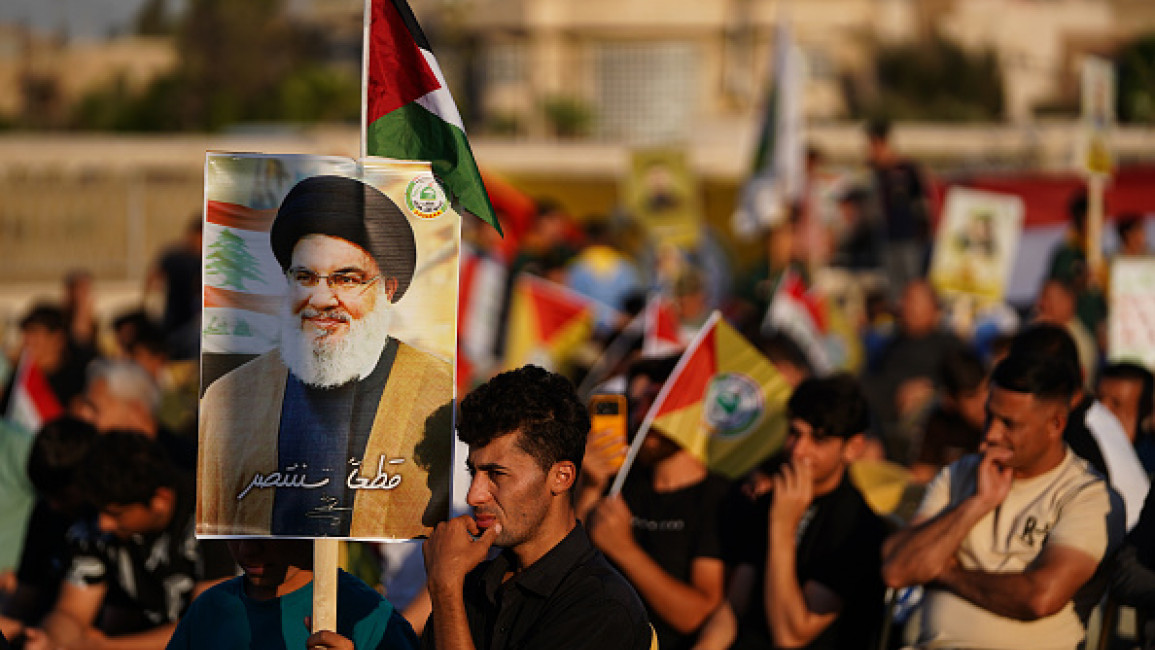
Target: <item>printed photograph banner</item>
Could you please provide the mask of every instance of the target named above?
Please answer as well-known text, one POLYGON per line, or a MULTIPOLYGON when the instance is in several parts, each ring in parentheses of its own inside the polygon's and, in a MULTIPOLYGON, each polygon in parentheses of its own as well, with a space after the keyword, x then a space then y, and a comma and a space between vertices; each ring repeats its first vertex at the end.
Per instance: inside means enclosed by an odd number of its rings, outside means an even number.
POLYGON ((1096 56, 1084 56, 1081 62, 1081 80, 1082 136, 1079 143, 1078 152, 1081 168, 1088 174, 1110 175, 1114 168, 1114 158, 1110 140, 1115 121, 1116 75, 1113 62, 1096 56))
POLYGON ((1110 298, 1108 324, 1108 361, 1113 362, 1134 362, 1150 369, 1155 367, 1155 259, 1143 257, 1123 257, 1115 260, 1111 265, 1110 298))
POLYGON ((973 296, 981 303, 998 302, 1004 300, 1022 229, 1024 210, 1022 199, 1015 196, 956 187, 952 187, 946 197, 942 220, 938 228, 929 278, 936 289, 949 297, 961 294, 973 296))
POLYGON ((678 148, 639 149, 631 153, 630 172, 624 182, 623 193, 629 210, 644 226, 655 241, 672 244, 682 249, 693 249, 698 243, 701 218, 701 207, 697 180, 692 171, 685 151, 678 148))
POLYGON ((453 357, 455 348, 460 218, 427 163, 371 158, 362 161, 322 156, 209 153, 206 159, 203 266, 203 304, 197 514, 197 535, 205 537, 273 536, 392 540, 422 537, 447 516, 453 432, 453 357))

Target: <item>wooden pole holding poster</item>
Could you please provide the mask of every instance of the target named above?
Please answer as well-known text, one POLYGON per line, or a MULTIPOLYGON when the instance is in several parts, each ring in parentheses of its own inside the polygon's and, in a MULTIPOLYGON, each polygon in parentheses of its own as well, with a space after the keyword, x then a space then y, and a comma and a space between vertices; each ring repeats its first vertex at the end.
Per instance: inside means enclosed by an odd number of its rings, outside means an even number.
POLYGON ((1104 279, 1101 242, 1105 210, 1104 194, 1107 182, 1113 170, 1113 161, 1109 141, 1110 133, 1114 125, 1115 73, 1110 61, 1089 56, 1082 61, 1082 116, 1083 128, 1081 165, 1088 178, 1087 193, 1086 254, 1087 263, 1092 282, 1096 283, 1104 279))
POLYGON ((312 633, 324 630, 337 631, 337 591, 339 540, 332 538, 315 538, 314 545, 312 633))
MULTIPOLYGON (((314 538, 314 546, 312 628, 313 633, 324 630, 337 631, 337 592, 339 553, 339 540, 330 538, 314 538)), ((366 107, 368 86, 369 44, 372 10, 372 0, 363 0, 363 35, 360 137, 360 160, 367 156, 367 111, 366 107)))
POLYGON ((1088 178, 1087 195, 1086 250, 1085 252, 1092 283, 1097 284, 1104 278, 1102 252, 1102 231, 1105 215, 1105 203, 1104 199, 1107 175, 1099 173, 1091 173, 1088 178))

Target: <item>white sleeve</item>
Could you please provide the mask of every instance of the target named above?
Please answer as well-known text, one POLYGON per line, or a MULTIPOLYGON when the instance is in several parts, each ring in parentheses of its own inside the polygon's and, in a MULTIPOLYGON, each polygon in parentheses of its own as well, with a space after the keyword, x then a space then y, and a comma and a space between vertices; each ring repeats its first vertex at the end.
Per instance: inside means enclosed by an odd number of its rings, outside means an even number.
POLYGON ((1148 477, 1138 457, 1119 420, 1106 407, 1096 400, 1087 413, 1085 422, 1088 429, 1097 441, 1104 458, 1109 474, 1110 483, 1123 499, 1126 517, 1126 528, 1129 532, 1137 522, 1150 486, 1148 477))

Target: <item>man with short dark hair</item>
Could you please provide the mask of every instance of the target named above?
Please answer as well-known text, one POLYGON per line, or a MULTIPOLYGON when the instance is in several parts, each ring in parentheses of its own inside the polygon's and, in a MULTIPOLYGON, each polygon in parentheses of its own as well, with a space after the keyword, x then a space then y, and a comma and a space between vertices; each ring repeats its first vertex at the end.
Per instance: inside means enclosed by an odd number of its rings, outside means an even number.
POLYGON ((1131 362, 1117 362, 1105 366, 1099 375, 1096 390, 1098 400, 1119 419, 1128 438, 1135 443, 1144 426, 1149 426, 1148 421, 1155 407, 1153 403, 1155 399, 1155 378, 1149 370, 1138 364, 1131 362))
POLYGON ((942 386, 936 403, 922 428, 922 435, 911 469, 913 481, 924 485, 943 467, 967 454, 977 452, 985 420, 985 406, 988 392, 987 371, 978 355, 968 348, 962 347, 945 354, 941 368, 942 386))
MULTIPOLYGON (((67 409, 73 399, 83 391, 85 380, 85 367, 92 358, 91 352, 71 345, 65 312, 56 305, 41 303, 32 307, 19 323, 21 338, 20 355, 25 362, 33 364, 44 376, 52 393, 62 408, 67 409)), ((13 417, 13 410, 11 403, 15 384, 9 384, 0 396, 0 417, 13 417)))
POLYGON ((1062 441, 1077 376, 1067 360, 1012 352, 993 372, 982 454, 967 456, 943 470, 929 487, 922 505, 909 527, 889 537, 884 547, 883 577, 891 587, 927 584, 919 643, 936 647, 1069 649, 1082 646, 1087 615, 1102 594, 1103 581, 1095 579, 1101 561, 1120 544, 1124 531, 1122 504, 1103 478, 1062 441))
POLYGON ((425 647, 440 650, 501 650, 507 648, 597 649, 643 650, 651 647, 652 634, 642 603, 630 585, 593 546, 573 510, 573 486, 578 477, 590 423, 588 413, 567 380, 533 365, 498 375, 468 395, 461 404, 457 435, 470 448, 467 464, 473 477, 466 500, 474 512, 439 524, 423 547, 433 612, 422 639, 425 647), (493 544, 504 550, 492 560, 484 561, 493 544))
MULTIPOLYGON (((79 522, 69 533, 73 546, 72 561, 55 608, 43 619, 43 630, 56 647, 80 647, 86 638, 102 638, 105 647, 163 647, 194 595, 216 579, 234 574, 231 559, 204 553, 194 534, 193 517, 194 502, 191 486, 176 472, 156 443, 136 432, 112 431, 98 437, 80 469, 78 480, 88 500, 100 512, 96 521, 79 522)), ((36 631, 29 631, 30 641, 39 636, 36 631)))
POLYGON ((1118 255, 1143 256, 1150 254, 1147 244, 1145 219, 1136 213, 1121 214, 1116 221, 1116 229, 1119 241, 1118 255))
MULTIPOLYGON (((1063 438, 1075 453, 1086 460, 1105 477, 1122 499, 1125 508, 1127 529, 1131 529, 1138 520, 1149 486, 1149 480, 1135 450, 1117 417, 1085 390, 1083 380, 1078 380, 1070 401, 1070 410, 1063 438)), ((1047 323, 1040 323, 1032 326, 1016 335, 1011 344, 1010 354, 1047 357, 1067 364, 1071 372, 1078 378, 1078 355, 1074 341, 1064 327, 1047 323)))
POLYGON ((209 384, 201 401, 198 526, 200 534, 402 538, 423 535, 448 512, 448 473, 429 469, 449 462, 449 445, 441 441, 451 428, 452 364, 393 337, 397 302, 408 292, 418 259, 413 227, 400 207, 378 189, 353 178, 314 175, 297 183, 284 198, 269 231, 271 249, 285 276, 287 290, 282 307, 279 346, 209 384))
POLYGON ((879 574, 879 550, 886 531, 883 521, 871 510, 848 476, 847 466, 861 454, 869 421, 867 402, 856 380, 847 375, 804 380, 788 400, 789 428, 785 451, 770 491, 737 516, 730 537, 732 570, 728 600, 738 620, 737 641, 732 648, 796 647, 842 649, 871 647, 882 614, 883 588, 879 574))

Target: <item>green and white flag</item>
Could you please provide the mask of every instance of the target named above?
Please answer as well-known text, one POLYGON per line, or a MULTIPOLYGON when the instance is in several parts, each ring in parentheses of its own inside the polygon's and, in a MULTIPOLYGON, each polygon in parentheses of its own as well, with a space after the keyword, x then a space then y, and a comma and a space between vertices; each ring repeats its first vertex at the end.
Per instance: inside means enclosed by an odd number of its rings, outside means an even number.
POLYGON ((788 18, 780 17, 775 34, 773 76, 757 144, 755 148, 751 174, 740 192, 739 204, 732 220, 733 231, 741 239, 753 239, 764 228, 784 222, 789 216, 790 206, 801 199, 805 183, 804 154, 804 117, 802 108, 805 73, 802 52, 794 41, 788 18))
POLYGON ((466 210, 490 224, 500 233, 501 229, 485 188, 466 136, 462 120, 427 40, 405 0, 368 0, 365 56, 364 147, 367 155, 409 160, 430 161, 433 172, 466 210))

